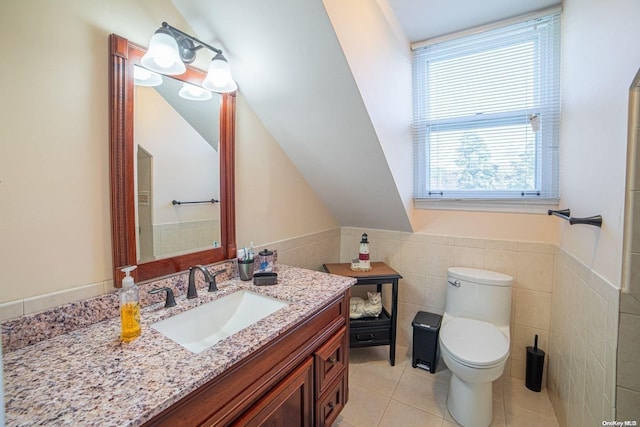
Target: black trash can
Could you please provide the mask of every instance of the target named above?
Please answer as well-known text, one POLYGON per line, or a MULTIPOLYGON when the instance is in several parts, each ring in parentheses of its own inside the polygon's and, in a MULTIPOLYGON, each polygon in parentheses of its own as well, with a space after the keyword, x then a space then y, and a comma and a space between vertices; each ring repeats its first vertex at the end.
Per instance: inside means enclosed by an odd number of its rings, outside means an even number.
POLYGON ((427 370, 431 373, 435 373, 438 361, 440 355, 438 339, 442 316, 432 313, 419 311, 416 315, 412 323, 413 329, 413 344, 412 367, 416 367, 427 370))

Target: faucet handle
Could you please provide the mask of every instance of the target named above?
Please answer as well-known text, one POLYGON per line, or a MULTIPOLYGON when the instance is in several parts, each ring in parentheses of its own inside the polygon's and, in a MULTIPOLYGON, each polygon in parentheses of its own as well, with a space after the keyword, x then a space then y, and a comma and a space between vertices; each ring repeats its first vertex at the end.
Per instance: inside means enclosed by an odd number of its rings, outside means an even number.
POLYGON ((147 292, 150 294, 155 294, 164 291, 166 291, 166 295, 165 308, 176 306, 176 303, 172 289, 168 287, 164 287, 160 288, 155 288, 147 292))
POLYGON ((227 269, 221 269, 223 270, 218 270, 212 273, 210 273, 211 280, 209 281, 209 285, 208 292, 213 292, 218 291, 216 280, 216 276, 222 273, 226 273, 227 269))

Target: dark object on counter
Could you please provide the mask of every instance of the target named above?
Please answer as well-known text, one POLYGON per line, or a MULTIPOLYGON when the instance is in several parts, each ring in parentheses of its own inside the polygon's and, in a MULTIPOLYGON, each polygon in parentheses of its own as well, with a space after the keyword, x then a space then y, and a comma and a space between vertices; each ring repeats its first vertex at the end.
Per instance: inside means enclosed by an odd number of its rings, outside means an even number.
POLYGON ((526 349, 526 379, 525 384, 528 389, 537 392, 541 391, 543 373, 545 352, 538 348, 538 335, 535 335, 534 343, 534 347, 528 346, 526 349))
POLYGON ((250 259, 238 259, 238 264, 239 276, 242 281, 246 281, 251 280, 254 274, 254 259, 252 258, 250 259))
POLYGON ((256 272, 270 272, 272 271, 277 259, 277 253, 273 250, 265 249, 261 250, 255 258, 256 260, 256 272))
POLYGON ((277 284, 277 273, 255 273, 253 276, 253 284, 257 286, 269 285, 273 285, 277 284))
POLYGON ((412 368, 418 367, 427 370, 432 374, 436 372, 437 365, 440 354, 438 339, 442 316, 433 313, 418 311, 412 323, 413 329, 413 345, 412 368))

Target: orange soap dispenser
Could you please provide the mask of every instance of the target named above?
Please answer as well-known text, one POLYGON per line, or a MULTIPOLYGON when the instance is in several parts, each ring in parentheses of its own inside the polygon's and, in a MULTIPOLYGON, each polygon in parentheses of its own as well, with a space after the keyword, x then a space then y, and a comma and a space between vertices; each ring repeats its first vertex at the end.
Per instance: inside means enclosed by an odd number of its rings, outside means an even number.
POLYGON ((120 305, 121 327, 121 342, 129 342, 140 336, 141 332, 140 315, 139 292, 138 288, 135 284, 133 278, 128 274, 137 267, 135 266, 131 266, 120 269, 125 273, 120 292, 120 305))

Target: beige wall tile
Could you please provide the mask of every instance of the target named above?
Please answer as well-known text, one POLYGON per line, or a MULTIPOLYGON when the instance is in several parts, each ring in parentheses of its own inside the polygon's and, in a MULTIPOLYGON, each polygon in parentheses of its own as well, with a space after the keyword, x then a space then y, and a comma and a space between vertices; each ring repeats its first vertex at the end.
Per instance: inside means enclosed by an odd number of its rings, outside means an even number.
POLYGON ((109 293, 114 291, 117 289, 114 287, 114 283, 112 279, 105 281, 102 283, 103 287, 103 294, 109 293))
POLYGON ((620 313, 627 313, 631 314, 640 315, 640 300, 625 290, 620 293, 620 313))
POLYGON ((617 339, 619 323, 620 307, 620 290, 618 289, 610 288, 609 292, 609 296, 607 299, 607 332, 606 330, 607 341, 617 347, 617 339))
POLYGON ((19 301, 14 301, 0 304, 0 321, 11 319, 17 317, 24 315, 23 300, 17 300, 19 301))
POLYGON ((640 316, 624 313, 620 315, 620 323, 618 349, 618 357, 617 378, 618 386, 640 391, 640 316))
POLYGON ((544 330, 549 330, 550 322, 551 293, 533 291, 520 289, 515 290, 516 297, 515 323, 521 325, 544 330))
MULTIPOLYGON (((627 290, 637 298, 640 299, 640 253, 632 253, 630 256, 630 264, 631 262, 630 271, 630 276, 627 290)), ((638 225, 637 229, 640 229, 638 225)), ((637 223, 640 224, 640 222, 637 223)))
POLYGON ((586 299, 585 313, 587 313, 586 318, 586 328, 587 346, 593 353, 601 366, 605 366, 605 352, 607 323, 606 325, 607 303, 593 290, 589 287, 585 293, 586 299))
POLYGON ((423 305, 430 309, 427 310, 441 315, 444 312, 447 286, 447 279, 443 277, 427 276, 426 280, 427 286, 425 290, 423 305))
POLYGON ((523 380, 525 379, 526 375, 526 365, 525 361, 517 360, 512 360, 511 362, 510 377, 517 378, 523 380))
POLYGON ((455 243, 455 238, 450 236, 432 235, 431 235, 429 239, 429 243, 431 244, 446 245, 453 246, 455 243))
POLYGON ((449 245, 429 244, 427 251, 427 269, 426 274, 432 276, 447 277, 448 271, 447 273, 448 268, 454 265, 454 247, 449 245))
MULTIPOLYGON (((517 252, 509 250, 495 249, 485 249, 484 256, 484 269, 499 272, 510 276, 516 279, 517 267, 517 252)), ((513 286, 516 286, 515 282, 513 286)))
POLYGON ((427 258, 427 245, 425 244, 403 242, 400 246, 399 250, 400 254, 399 267, 403 272, 420 273, 425 273, 427 268, 426 262, 427 258))
POLYGON ((593 355, 589 354, 587 358, 585 381, 585 404, 590 410, 592 416, 599 420, 603 420, 605 412, 604 409, 604 395, 605 373, 603 368, 593 355))
POLYGON ((458 247, 478 248, 482 248, 481 249, 485 247, 485 240, 481 239, 467 238, 463 238, 457 237, 454 241, 454 245, 458 247))
POLYGON ((621 387, 617 387, 616 394, 617 403, 616 406, 616 420, 638 420, 638 408, 640 408, 640 392, 621 387))
POLYGON ((569 364, 573 380, 577 383, 582 383, 585 374, 586 366, 587 350, 586 341, 581 334, 575 334, 572 336, 571 349, 571 355, 569 364))
POLYGON ((549 347, 549 331, 540 329, 533 328, 517 324, 515 324, 511 330, 511 359, 519 361, 526 361, 526 347, 534 345, 534 338, 537 333, 538 336, 538 348, 548 353, 549 347))
POLYGON ((514 252, 518 250, 518 242, 516 241, 494 240, 488 239, 485 242, 485 249, 490 249, 510 251, 514 251, 514 252))
POLYGON ((397 332, 396 330, 397 345, 407 347, 411 347, 413 333, 412 322, 415 316, 418 311, 430 311, 425 307, 417 304, 399 303, 398 305, 397 332))
POLYGON ((554 254, 555 250, 555 245, 549 244, 540 243, 524 242, 518 242, 518 252, 528 252, 550 254, 554 254))
POLYGON ((626 194, 630 195, 632 200, 627 201, 633 210, 631 215, 632 217, 633 226, 631 228, 631 234, 630 251, 636 253, 640 253, 640 193, 637 191, 633 191, 626 194))
POLYGON ((571 381, 569 387, 569 394, 566 411, 567 425, 576 427, 584 425, 583 422, 583 417, 582 410, 584 398, 584 385, 583 381, 580 385, 572 380, 571 381))
POLYGON ((32 298, 28 298, 24 300, 24 314, 28 314, 38 312, 46 309, 56 307, 68 303, 78 301, 92 297, 102 295, 104 287, 102 282, 71 289, 32 298))
POLYGON ((576 325, 583 325, 585 326, 579 329, 579 333, 584 335, 588 329, 588 323, 590 318, 593 317, 593 312, 590 311, 588 299, 592 292, 584 280, 576 275, 575 278, 575 292, 571 294, 572 302, 574 310, 572 319, 576 325))
POLYGON ((462 247, 456 246, 454 249, 454 265, 460 267, 466 267, 482 269, 484 262, 484 249, 480 248, 466 247, 462 247))
POLYGON ((412 273, 403 273, 403 279, 400 279, 398 287, 398 301, 403 302, 416 304, 416 302, 420 303, 425 299, 426 279, 424 275, 412 273))
MULTIPOLYGON (((615 347, 608 343, 607 345, 606 358, 606 362, 604 367, 605 371, 605 396, 608 400, 608 403, 615 402, 616 374, 617 352, 615 347)), ((640 377, 640 371, 635 374, 636 378, 640 377)))
POLYGON ((546 292, 551 292, 552 288, 553 272, 553 255, 527 252, 518 252, 517 261, 517 285, 519 288, 528 289, 546 292))

